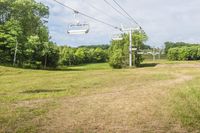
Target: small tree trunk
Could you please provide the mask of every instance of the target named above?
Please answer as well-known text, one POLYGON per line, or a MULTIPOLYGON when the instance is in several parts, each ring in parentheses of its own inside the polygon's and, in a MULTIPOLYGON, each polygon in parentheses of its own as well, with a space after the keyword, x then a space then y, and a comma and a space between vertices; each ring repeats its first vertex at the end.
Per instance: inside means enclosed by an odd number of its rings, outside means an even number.
POLYGON ((45 55, 45 60, 44 69, 46 69, 47 63, 47 55, 45 55))

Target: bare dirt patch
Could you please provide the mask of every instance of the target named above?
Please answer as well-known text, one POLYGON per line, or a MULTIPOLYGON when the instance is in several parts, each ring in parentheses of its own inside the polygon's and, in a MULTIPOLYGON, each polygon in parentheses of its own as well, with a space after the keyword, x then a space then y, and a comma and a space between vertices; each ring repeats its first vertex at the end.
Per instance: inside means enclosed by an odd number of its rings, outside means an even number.
POLYGON ((36 99, 38 100, 33 100, 23 101, 17 102, 12 104, 12 106, 16 108, 24 107, 28 108, 27 107, 31 108, 32 107, 42 106, 44 104, 48 103, 52 101, 52 99, 36 99))
POLYGON ((109 132, 122 133, 127 132, 131 133, 140 132, 156 132, 160 133, 169 132, 177 132, 181 133, 188 132, 176 121, 170 117, 170 112, 167 111, 167 104, 165 103, 167 100, 170 88, 174 86, 193 79, 193 77, 186 75, 179 74, 175 74, 176 79, 153 82, 151 84, 133 85, 122 84, 121 86, 113 86, 115 89, 111 92, 98 94, 94 94, 89 96, 84 96, 72 98, 65 98, 58 101, 61 104, 59 108, 49 113, 48 118, 49 120, 41 131, 50 133, 71 132, 96 132, 105 133, 109 132))
POLYGON ((196 64, 192 63, 191 64, 187 63, 189 64, 159 64, 155 67, 158 68, 166 68, 164 67, 173 68, 200 68, 200 64, 196 64))

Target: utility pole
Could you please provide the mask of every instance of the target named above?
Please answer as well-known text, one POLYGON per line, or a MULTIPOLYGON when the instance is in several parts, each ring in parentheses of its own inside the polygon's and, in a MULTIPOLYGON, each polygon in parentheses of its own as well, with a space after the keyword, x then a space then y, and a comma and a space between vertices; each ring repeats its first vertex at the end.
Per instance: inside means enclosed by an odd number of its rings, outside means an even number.
POLYGON ((159 61, 161 58, 161 49, 159 47, 159 61))
POLYGON ((155 48, 153 48, 153 61, 155 61, 155 56, 156 56, 155 52, 155 48))
MULTIPOLYGON (((139 28, 126 28, 128 29, 123 28, 123 27, 122 25, 121 31, 129 33, 129 67, 132 67, 133 65, 133 61, 134 63, 134 67, 136 64, 136 58, 135 51, 138 49, 136 48, 133 49, 132 46, 132 32, 135 30, 142 30, 139 28), (134 52, 134 62, 133 59, 133 50, 134 52)), ((122 40, 122 38, 120 37, 117 37, 113 38, 113 40, 122 40)))
MULTIPOLYGON (((129 66, 132 67, 132 30, 130 30, 129 33, 129 44, 130 42, 129 47, 129 66)), ((134 57, 134 59, 135 59, 135 58, 134 57)))
POLYGON ((140 30, 137 28, 130 28, 126 29, 122 28, 122 31, 130 33, 129 34, 129 67, 133 67, 133 61, 134 63, 134 67, 136 65, 135 62, 136 62, 135 51, 138 49, 134 48, 133 50, 132 43, 133 41, 132 38, 132 32, 135 30, 140 30), (134 50, 134 61, 133 60, 133 52, 134 50))

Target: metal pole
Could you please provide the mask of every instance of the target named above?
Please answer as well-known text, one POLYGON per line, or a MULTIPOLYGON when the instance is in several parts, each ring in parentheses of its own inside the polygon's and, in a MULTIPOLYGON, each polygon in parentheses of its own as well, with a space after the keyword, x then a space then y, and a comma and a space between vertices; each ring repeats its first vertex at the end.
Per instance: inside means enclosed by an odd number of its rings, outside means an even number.
POLYGON ((13 66, 15 66, 16 62, 17 53, 18 47, 18 42, 16 38, 16 44, 14 56, 13 62, 13 66))
POLYGON ((159 48, 159 61, 161 58, 161 50, 159 48))
POLYGON ((155 48, 153 48, 153 61, 155 61, 155 48))
POLYGON ((129 35, 130 33, 129 38, 130 43, 129 48, 129 66, 132 67, 132 30, 130 30, 129 35))
MULTIPOLYGON (((133 52, 134 59, 133 63, 134 61, 134 67, 136 67, 136 54, 138 49, 136 48, 138 47, 134 47, 134 54, 133 52)), ((136 44, 134 45, 138 46, 138 40, 139 39, 135 38, 135 42, 136 44)))

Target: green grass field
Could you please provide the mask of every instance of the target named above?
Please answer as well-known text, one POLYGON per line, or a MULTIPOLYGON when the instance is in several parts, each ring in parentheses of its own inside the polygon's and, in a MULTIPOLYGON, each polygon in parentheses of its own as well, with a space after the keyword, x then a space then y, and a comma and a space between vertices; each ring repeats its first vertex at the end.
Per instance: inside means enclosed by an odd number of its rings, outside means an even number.
POLYGON ((186 132, 200 132, 200 62, 195 61, 189 62, 171 62, 164 60, 155 62, 147 61, 141 68, 133 69, 127 69, 115 70, 111 69, 107 63, 99 64, 93 64, 70 67, 63 67, 56 70, 31 70, 0 66, 0 132, 5 133, 17 132, 18 133, 30 133, 41 132, 48 133, 77 132, 94 133, 99 132, 103 133, 112 132, 177 132, 181 133, 186 132))

